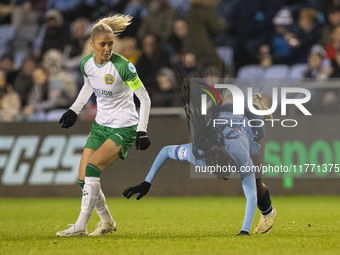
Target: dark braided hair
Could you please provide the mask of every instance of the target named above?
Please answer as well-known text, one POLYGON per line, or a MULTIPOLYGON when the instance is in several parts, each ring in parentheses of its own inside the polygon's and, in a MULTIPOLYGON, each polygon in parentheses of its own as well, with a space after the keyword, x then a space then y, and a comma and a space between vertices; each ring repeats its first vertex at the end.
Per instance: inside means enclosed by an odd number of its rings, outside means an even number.
MULTIPOLYGON (((177 85, 173 86, 178 95, 183 108, 186 114, 191 138, 193 155, 198 159, 204 159, 207 165, 231 165, 233 162, 229 154, 224 150, 224 135, 221 129, 213 127, 213 120, 219 117, 222 107, 219 105, 210 107, 207 115, 201 115, 201 99, 196 93, 191 93, 190 79, 199 77, 199 73, 194 73, 187 75, 184 69, 179 66, 177 74, 179 83, 177 85)), ((222 69, 222 73, 226 72, 222 69)))

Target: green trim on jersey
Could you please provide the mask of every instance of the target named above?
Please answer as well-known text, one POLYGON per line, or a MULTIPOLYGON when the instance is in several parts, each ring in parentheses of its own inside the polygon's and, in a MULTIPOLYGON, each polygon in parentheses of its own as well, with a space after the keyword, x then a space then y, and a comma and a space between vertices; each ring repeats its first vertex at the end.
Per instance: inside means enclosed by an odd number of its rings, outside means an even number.
POLYGON ((102 64, 98 64, 95 59, 95 55, 93 53, 93 58, 92 58, 95 65, 99 68, 100 68, 106 65, 110 60, 107 61, 102 64))
POLYGON ((82 59, 80 63, 80 69, 82 73, 85 77, 88 77, 85 71, 84 67, 87 61, 93 56, 94 56, 94 53, 92 53, 82 59))
POLYGON ((133 81, 138 75, 134 66, 134 65, 125 58, 123 56, 113 53, 110 59, 110 60, 113 64, 117 70, 122 80, 126 82, 127 81, 133 81))
POLYGON ((136 91, 138 89, 143 85, 139 77, 138 76, 132 81, 127 81, 127 82, 130 87, 132 91, 136 91))

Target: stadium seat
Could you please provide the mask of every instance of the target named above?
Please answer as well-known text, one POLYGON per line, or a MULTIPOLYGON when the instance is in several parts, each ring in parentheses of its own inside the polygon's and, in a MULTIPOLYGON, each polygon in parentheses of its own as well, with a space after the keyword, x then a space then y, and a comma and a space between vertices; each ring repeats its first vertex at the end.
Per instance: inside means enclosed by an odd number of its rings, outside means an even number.
POLYGON ((15 29, 13 26, 9 25, 1 25, 0 28, 0 56, 4 55, 9 49, 9 46, 8 48, 9 43, 13 38, 15 33, 15 29))
POLYGON ((54 110, 50 110, 46 115, 46 121, 52 122, 59 121, 59 120, 63 114, 64 113, 68 110, 66 109, 56 109, 54 110))
POLYGON ((289 66, 288 65, 284 65, 279 64, 268 67, 263 73, 262 78, 272 78, 281 79, 286 78, 289 70, 289 66))
POLYGON ((231 66, 233 63, 233 49, 230 47, 220 46, 222 47, 217 47, 217 49, 216 50, 218 55, 221 59, 226 65, 227 66, 231 66))
POLYGON ((36 113, 35 113, 25 118, 26 121, 31 122, 38 122, 45 121, 46 116, 44 112, 38 112, 36 113))
POLYGON ((21 66, 24 58, 30 52, 30 48, 32 43, 35 38, 38 31, 38 25, 36 24, 29 24, 25 25, 21 25, 17 30, 14 37, 13 42, 13 47, 16 49, 14 53, 14 61, 16 65, 17 66, 21 66))
POLYGON ((292 79, 302 79, 303 77, 303 73, 306 69, 307 71, 307 64, 296 64, 290 67, 287 77, 287 78, 292 79))
POLYGON ((263 69, 258 65, 248 65, 240 68, 237 74, 237 78, 244 79, 251 79, 260 78, 262 75, 263 69))

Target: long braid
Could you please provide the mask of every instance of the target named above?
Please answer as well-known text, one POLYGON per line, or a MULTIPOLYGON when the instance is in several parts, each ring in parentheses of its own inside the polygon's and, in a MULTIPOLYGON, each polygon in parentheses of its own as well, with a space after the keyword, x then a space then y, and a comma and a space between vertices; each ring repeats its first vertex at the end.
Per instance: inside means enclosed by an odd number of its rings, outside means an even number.
POLYGON ((212 107, 208 110, 209 114, 204 116, 201 115, 201 103, 200 98, 190 91, 190 78, 197 78, 199 74, 194 73, 189 76, 186 74, 184 69, 178 66, 178 70, 177 74, 179 83, 173 86, 178 95, 183 108, 186 114, 191 137, 192 145, 192 151, 194 156, 198 159, 204 159, 208 151, 214 146, 220 148, 224 148, 224 136, 222 132, 217 128, 213 128, 213 120, 219 116, 221 110, 221 106, 212 107))

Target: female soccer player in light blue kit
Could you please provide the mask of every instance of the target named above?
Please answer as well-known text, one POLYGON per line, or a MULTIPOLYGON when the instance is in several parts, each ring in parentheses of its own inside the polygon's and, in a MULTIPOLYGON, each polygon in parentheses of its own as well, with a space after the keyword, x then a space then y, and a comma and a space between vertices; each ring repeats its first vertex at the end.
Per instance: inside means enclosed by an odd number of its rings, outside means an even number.
MULTIPOLYGON (((124 191, 124 196, 130 198, 133 194, 139 193, 137 200, 143 197, 147 193, 156 174, 168 158, 183 161, 187 161, 194 165, 203 166, 201 165, 213 166, 218 165, 223 166, 227 166, 231 165, 236 166, 240 175, 245 196, 247 200, 246 205, 245 216, 241 230, 238 235, 248 235, 251 227, 255 212, 257 201, 262 214, 259 224, 254 232, 259 233, 269 232, 274 222, 275 216, 275 210, 271 205, 268 189, 262 182, 261 178, 256 178, 252 166, 254 166, 253 160, 258 165, 263 160, 265 141, 265 134, 264 128, 252 128, 247 125, 243 125, 239 123, 248 123, 248 119, 261 118, 253 115, 246 110, 247 117, 241 116, 233 115, 231 105, 226 104, 222 106, 218 119, 228 120, 228 124, 220 128, 220 132, 223 137, 222 141, 215 140, 217 143, 211 143, 212 139, 206 139, 210 142, 198 141, 189 144, 166 146, 160 151, 153 164, 144 182, 128 188, 124 191), (202 147, 203 152, 193 152, 202 147), (195 154, 202 159, 196 159, 195 154), (230 123, 237 123, 231 127, 230 123)), ((211 136, 213 129, 207 127, 204 133, 211 136)))
POLYGON ((131 22, 131 17, 127 15, 116 15, 99 20, 93 27, 89 41, 93 49, 93 53, 82 59, 80 65, 84 78, 84 85, 74 103, 66 113, 61 117, 60 122, 63 128, 71 127, 76 121, 77 116, 92 94, 95 93, 97 101, 97 114, 81 158, 79 169, 79 181, 83 190, 81 209, 77 222, 66 230, 57 232, 57 236, 88 236, 87 225, 93 210, 96 210, 101 220, 97 229, 89 235, 103 235, 116 229, 116 224, 112 217, 106 204, 105 197, 101 189, 100 180, 101 172, 119 158, 125 159, 129 149, 135 142, 137 149, 144 150, 148 148, 150 144, 146 131, 149 117, 150 105, 150 100, 146 90, 138 76, 134 65, 120 55, 113 53, 115 34, 123 31, 131 22), (133 98, 134 93, 139 99, 141 103, 139 118, 133 98))

